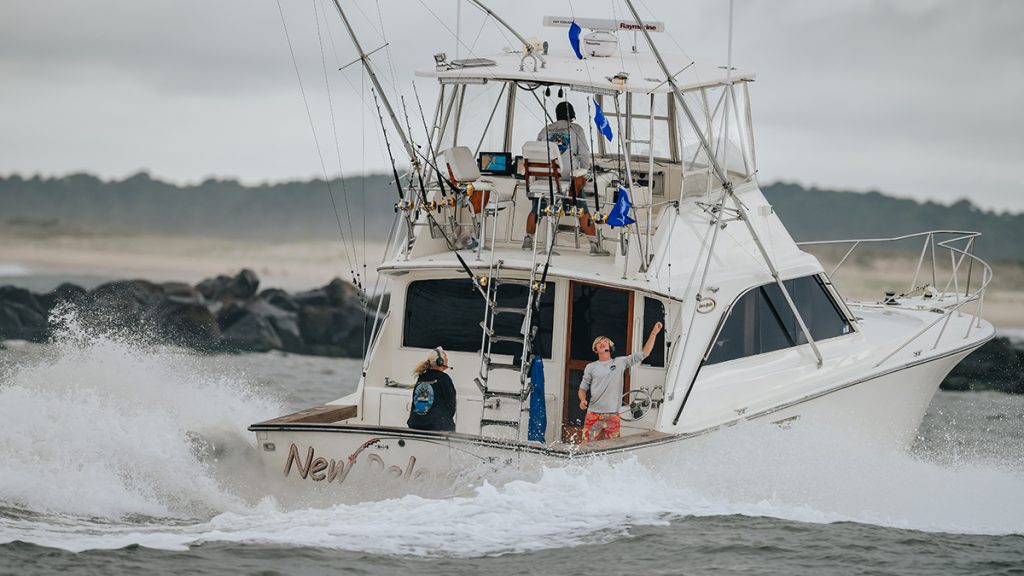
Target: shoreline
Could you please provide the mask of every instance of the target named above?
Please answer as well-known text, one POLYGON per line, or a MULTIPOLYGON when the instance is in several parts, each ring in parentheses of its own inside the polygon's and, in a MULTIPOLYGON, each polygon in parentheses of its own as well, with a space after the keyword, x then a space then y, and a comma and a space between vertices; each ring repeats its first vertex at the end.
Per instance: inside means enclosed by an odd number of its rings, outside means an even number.
MULTIPOLYGON (((0 285, 10 284, 44 292, 65 281, 71 281, 89 288, 111 280, 144 279, 156 282, 185 282, 191 284, 219 275, 233 275, 246 268, 256 271, 263 287, 297 291, 323 286, 336 277, 351 281, 350 267, 340 240, 276 243, 234 239, 149 235, 74 236, 68 235, 34 238, 12 235, 0 235, 0 285)), ((887 287, 901 287, 916 263, 916 255, 873 253, 871 258, 847 262, 833 280, 846 299, 879 300, 887 287)), ((994 279, 985 297, 982 316, 1000 330, 1024 331, 1024 265, 998 263, 993 265, 994 279)), ((367 290, 372 290, 376 277, 375 267, 383 252, 383 245, 366 246, 366 277, 362 280, 367 290)), ((829 254, 819 254, 822 265, 829 271, 834 263, 829 254)))
MULTIPOLYGON (((0 236, 0 284, 21 285, 18 280, 35 279, 34 287, 52 284, 51 289, 66 279, 85 285, 95 285, 112 280, 143 279, 155 282, 183 282, 194 284, 204 279, 221 275, 234 275, 246 268, 257 271, 264 287, 296 291, 325 285, 337 276, 350 281, 349 265, 340 241, 316 241, 296 243, 265 243, 243 240, 152 235, 148 236, 119 236, 85 237, 58 236, 43 239, 0 236)), ((366 248, 367 274, 364 285, 371 289, 376 277, 375 266, 384 247, 373 245, 366 248)))

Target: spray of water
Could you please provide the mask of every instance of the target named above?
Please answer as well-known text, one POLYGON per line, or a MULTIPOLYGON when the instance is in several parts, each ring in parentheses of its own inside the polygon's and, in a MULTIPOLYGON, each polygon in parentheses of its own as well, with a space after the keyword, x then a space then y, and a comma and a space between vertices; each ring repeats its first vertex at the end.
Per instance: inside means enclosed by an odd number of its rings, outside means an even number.
POLYGON ((184 518, 245 507, 243 500, 217 482, 211 468, 217 464, 209 456, 218 449, 209 439, 246 446, 250 441, 244 427, 281 409, 273 400, 252 392, 242 381, 223 374, 211 375, 202 369, 198 357, 172 349, 160 349, 138 344, 135 335, 106 333, 85 327, 72 308, 60 308, 53 317, 57 329, 52 343, 42 357, 2 371, 9 374, 0 385, 0 505, 46 513, 57 513, 108 519, 136 516, 184 518))
POLYGON ((287 509, 255 484, 231 483, 226 478, 255 479, 247 424, 280 413, 280 406, 240 378, 214 374, 190 353, 135 345, 130 338, 84 330, 71 311, 65 311, 58 336, 43 358, 5 370, 0 385, 0 542, 21 540, 68 549, 115 548, 133 544, 174 550, 209 541, 313 546, 385 554, 473 556, 571 546, 622 537, 638 526, 659 526, 687 516, 752 515, 815 523, 849 521, 921 530, 990 534, 1024 533, 1024 476, 1018 464, 976 460, 961 455, 954 461, 878 450, 799 426, 784 430, 769 424, 745 423, 694 441, 667 459, 649 466, 631 458, 615 461, 598 459, 520 473, 451 490, 446 497, 397 496, 369 501, 287 509))

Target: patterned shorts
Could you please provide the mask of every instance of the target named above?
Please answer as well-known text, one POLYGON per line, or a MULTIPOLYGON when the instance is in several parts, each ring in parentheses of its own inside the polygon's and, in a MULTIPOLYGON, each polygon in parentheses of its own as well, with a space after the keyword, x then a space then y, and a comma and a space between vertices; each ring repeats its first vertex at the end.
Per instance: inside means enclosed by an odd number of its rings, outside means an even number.
POLYGON ((583 433, 583 442, 589 442, 603 439, 620 438, 620 431, 621 419, 619 413, 594 413, 588 411, 585 419, 583 433))

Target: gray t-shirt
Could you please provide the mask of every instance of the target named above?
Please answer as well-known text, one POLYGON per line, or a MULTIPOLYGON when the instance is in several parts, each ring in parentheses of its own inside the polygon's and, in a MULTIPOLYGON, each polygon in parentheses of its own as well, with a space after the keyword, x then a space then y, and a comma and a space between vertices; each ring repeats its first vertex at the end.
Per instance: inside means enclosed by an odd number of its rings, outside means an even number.
POLYGON ((555 142, 559 147, 560 152, 559 165, 562 180, 570 180, 571 174, 570 170, 589 169, 591 165, 590 151, 587 142, 587 134, 580 125, 562 120, 559 120, 548 125, 538 133, 537 140, 555 142))
POLYGON ((591 391, 591 399, 588 408, 590 412, 599 413, 616 413, 621 408, 625 373, 628 368, 641 362, 644 357, 640 351, 631 355, 616 357, 607 361, 596 361, 586 365, 579 389, 591 391))

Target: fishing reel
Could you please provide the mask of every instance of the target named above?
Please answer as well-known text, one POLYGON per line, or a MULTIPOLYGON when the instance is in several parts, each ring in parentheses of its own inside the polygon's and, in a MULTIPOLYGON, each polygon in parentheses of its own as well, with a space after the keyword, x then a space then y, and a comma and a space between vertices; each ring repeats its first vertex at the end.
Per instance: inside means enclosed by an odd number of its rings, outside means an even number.
POLYGON ((593 221, 598 224, 606 224, 608 216, 607 214, 599 212, 591 216, 593 221))
POLYGON ((397 214, 398 211, 409 212, 414 210, 415 206, 413 201, 409 200, 401 200, 394 205, 394 210, 397 214))
POLYGON ((643 389, 636 389, 628 392, 623 395, 623 403, 628 406, 624 409, 620 410, 620 416, 623 420, 630 421, 637 421, 642 419, 650 410, 653 406, 653 400, 650 391, 643 389))

